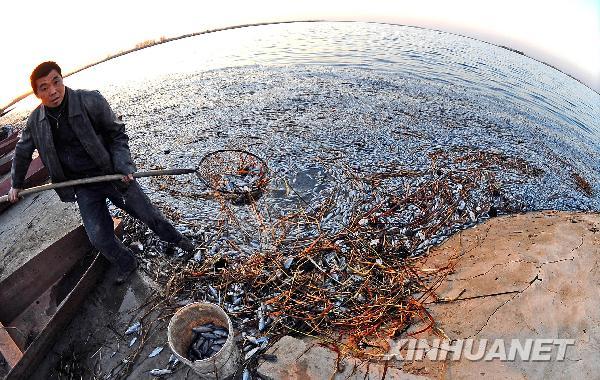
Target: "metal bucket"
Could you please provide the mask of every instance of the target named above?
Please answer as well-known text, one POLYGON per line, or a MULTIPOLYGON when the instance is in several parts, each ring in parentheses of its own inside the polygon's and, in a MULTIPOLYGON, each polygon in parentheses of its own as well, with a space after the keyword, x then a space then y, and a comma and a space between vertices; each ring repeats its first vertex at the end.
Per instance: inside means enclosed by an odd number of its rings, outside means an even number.
POLYGON ((240 358, 240 352, 234 341, 234 333, 231 321, 223 309, 217 305, 203 302, 189 304, 177 311, 175 315, 171 318, 168 328, 168 341, 170 349, 178 359, 193 369, 202 379, 217 380, 231 379, 238 369, 240 358), (228 329, 229 335, 221 350, 209 358, 202 360, 191 361, 185 356, 192 340, 192 328, 206 323, 211 323, 228 329))

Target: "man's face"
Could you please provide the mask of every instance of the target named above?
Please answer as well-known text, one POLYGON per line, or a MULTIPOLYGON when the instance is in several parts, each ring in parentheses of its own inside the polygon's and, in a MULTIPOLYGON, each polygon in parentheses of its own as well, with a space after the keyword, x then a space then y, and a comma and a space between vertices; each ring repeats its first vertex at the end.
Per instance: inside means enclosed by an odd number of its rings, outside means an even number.
POLYGON ((52 70, 49 74, 35 81, 37 92, 36 96, 41 100, 43 105, 50 107, 56 107, 60 105, 63 100, 65 92, 65 87, 63 83, 61 75, 56 70, 52 70))

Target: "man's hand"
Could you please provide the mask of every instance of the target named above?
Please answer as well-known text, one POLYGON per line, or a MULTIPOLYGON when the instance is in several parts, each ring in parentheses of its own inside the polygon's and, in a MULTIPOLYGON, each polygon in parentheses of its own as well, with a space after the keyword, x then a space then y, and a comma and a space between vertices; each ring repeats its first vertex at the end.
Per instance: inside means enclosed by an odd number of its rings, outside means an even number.
POLYGON ((22 189, 18 188, 13 188, 11 187, 8 194, 9 201, 12 203, 15 203, 19 201, 20 200, 19 193, 22 189))
POLYGON ((133 174, 129 174, 125 176, 123 176, 122 181, 126 183, 129 183, 135 180, 133 176, 133 174))

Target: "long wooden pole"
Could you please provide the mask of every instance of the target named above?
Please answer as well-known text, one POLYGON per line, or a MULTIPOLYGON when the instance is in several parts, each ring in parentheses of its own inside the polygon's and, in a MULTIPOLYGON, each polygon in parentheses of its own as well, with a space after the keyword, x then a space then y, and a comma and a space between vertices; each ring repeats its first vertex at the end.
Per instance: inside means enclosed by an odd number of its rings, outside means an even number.
MULTIPOLYGON (((26 189, 19 192, 19 196, 22 196, 43 191, 70 186, 118 180, 122 179, 125 175, 121 174, 111 174, 113 175, 108 175, 86 178, 55 183, 51 183, 26 189)), ((137 178, 141 177, 145 177, 167 175, 181 175, 194 173, 197 169, 185 168, 176 169, 154 170, 133 173, 133 177, 137 178)), ((0 197, 0 203, 8 201, 8 195, 0 197)))

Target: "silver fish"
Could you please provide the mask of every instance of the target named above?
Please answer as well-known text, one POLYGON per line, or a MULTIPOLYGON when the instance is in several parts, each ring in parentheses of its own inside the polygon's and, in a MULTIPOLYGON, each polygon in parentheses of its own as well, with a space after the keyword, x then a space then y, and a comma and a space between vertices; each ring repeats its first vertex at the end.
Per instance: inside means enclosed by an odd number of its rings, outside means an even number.
POLYGON ((293 257, 289 257, 284 261, 283 265, 286 270, 290 268, 294 260, 294 258, 293 257))
POLYGON ((157 347, 149 354, 148 358, 151 358, 156 356, 162 352, 163 348, 164 347, 157 347))
POLYGON ((141 322, 138 321, 132 325, 125 331, 125 335, 128 335, 139 332, 141 329, 141 322))
POLYGON ((150 371, 150 375, 157 377, 166 375, 174 373, 173 372, 173 371, 169 369, 153 369, 150 371))
POLYGON ((210 285, 208 287, 209 291, 214 298, 218 298, 218 293, 216 289, 210 285))
POLYGON ((263 331, 266 327, 266 322, 265 318, 261 316, 259 320, 259 322, 258 327, 259 331, 263 331))
POLYGON ((202 325, 203 326, 200 326, 192 328, 192 331, 198 333, 204 333, 211 332, 214 330, 211 327, 202 325))
POLYGON ((261 349, 261 347, 255 347, 255 348, 249 351, 245 356, 245 360, 247 360, 251 358, 257 351, 261 349))

